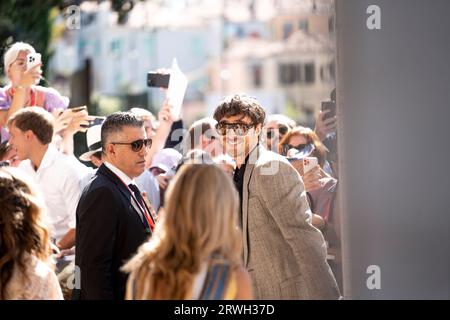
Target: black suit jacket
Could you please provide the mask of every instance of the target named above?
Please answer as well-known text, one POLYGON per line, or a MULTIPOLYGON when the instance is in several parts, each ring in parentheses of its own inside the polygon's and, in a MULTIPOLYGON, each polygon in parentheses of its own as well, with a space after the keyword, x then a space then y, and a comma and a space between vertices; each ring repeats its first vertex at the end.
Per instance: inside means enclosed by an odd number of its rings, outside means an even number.
POLYGON ((84 189, 76 211, 76 253, 75 262, 79 274, 75 276, 81 281, 78 289, 76 282, 72 296, 74 300, 97 299, 124 299, 127 275, 119 270, 127 260, 131 258, 140 246, 151 234, 148 224, 141 218, 138 205, 132 199, 131 192, 117 176, 103 164, 88 185, 84 189))

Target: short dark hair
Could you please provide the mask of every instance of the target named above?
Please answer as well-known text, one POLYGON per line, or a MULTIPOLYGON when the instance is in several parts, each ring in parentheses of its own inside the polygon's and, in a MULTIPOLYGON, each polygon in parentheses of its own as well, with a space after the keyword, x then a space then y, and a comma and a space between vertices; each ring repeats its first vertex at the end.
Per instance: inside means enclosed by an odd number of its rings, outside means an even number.
POLYGON ((99 160, 102 160, 102 151, 98 151, 94 153, 91 155, 95 157, 99 160))
POLYGON ((108 116, 102 125, 101 130, 101 139, 102 149, 104 153, 106 149, 106 144, 108 141, 109 136, 113 133, 121 132, 124 127, 137 127, 135 128, 143 127, 143 121, 138 119, 133 113, 129 112, 117 112, 108 116))
POLYGON ((49 112, 44 109, 40 107, 26 107, 16 112, 9 118, 7 126, 9 127, 13 125, 19 129, 24 132, 30 130, 31 130, 41 143, 45 145, 50 143, 52 139, 53 135, 53 124, 54 118, 49 112))
POLYGON ((266 115, 264 110, 258 101, 253 97, 248 96, 244 94, 235 94, 224 98, 216 109, 213 116, 215 120, 219 122, 222 118, 231 116, 242 115, 243 119, 246 115, 251 119, 253 124, 256 125, 260 124, 263 125, 265 120, 266 115))

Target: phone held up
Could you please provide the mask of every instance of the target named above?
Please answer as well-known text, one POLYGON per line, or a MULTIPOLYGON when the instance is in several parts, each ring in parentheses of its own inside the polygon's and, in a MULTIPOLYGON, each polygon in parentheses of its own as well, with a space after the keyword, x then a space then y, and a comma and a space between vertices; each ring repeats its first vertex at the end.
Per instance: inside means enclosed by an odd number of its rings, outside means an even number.
POLYGON ((41 54, 37 53, 31 53, 27 55, 26 62, 27 66, 26 69, 27 71, 40 64, 41 64, 41 54))
POLYGON ((331 101, 322 101, 322 105, 321 108, 323 113, 323 121, 328 120, 326 119, 332 118, 336 116, 336 104, 335 102, 330 100, 331 101), (327 111, 329 112, 326 112, 327 111))
POLYGON ((87 126, 83 125, 81 127, 85 128, 89 128, 96 125, 100 125, 104 122, 105 118, 106 117, 96 116, 95 116, 93 120, 89 120, 89 124, 87 126))
POLYGON ((300 174, 302 176, 309 172, 311 170, 318 165, 318 161, 317 157, 305 157, 303 158, 297 159, 290 161, 292 165, 300 174))
POLYGON ((168 88, 169 85, 170 75, 169 73, 163 73, 151 71, 152 72, 148 72, 147 77, 147 86, 150 87, 164 88, 168 88))
POLYGON ((77 106, 79 107, 74 107, 70 108, 71 111, 75 113, 78 112, 85 110, 87 111, 87 106, 77 106))

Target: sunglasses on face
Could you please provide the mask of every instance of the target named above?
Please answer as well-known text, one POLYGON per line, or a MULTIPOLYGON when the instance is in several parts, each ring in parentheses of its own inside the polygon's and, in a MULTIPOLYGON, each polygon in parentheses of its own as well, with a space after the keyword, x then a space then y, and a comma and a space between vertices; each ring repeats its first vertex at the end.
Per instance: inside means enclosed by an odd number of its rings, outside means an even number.
MULTIPOLYGON (((285 126, 282 125, 278 127, 278 131, 281 136, 285 135, 288 132, 289 128, 285 126)), ((275 137, 275 133, 273 128, 269 128, 267 132, 267 138, 269 139, 273 139, 275 137)))
POLYGON ((295 146, 288 144, 284 144, 283 147, 283 153, 285 156, 290 149, 295 149, 300 152, 301 151, 307 146, 310 144, 300 144, 296 146, 295 146))
POLYGON ((278 129, 280 134, 283 135, 284 135, 288 132, 289 128, 286 126, 281 125, 278 129))
POLYGON ((248 132, 254 126, 253 124, 237 123, 230 123, 220 122, 215 126, 218 133, 218 134, 223 136, 230 132, 231 131, 233 131, 233 134, 239 136, 245 136, 248 132))
POLYGON ((127 143, 123 142, 112 142, 112 144, 117 145, 130 145, 133 152, 139 152, 143 147, 144 145, 146 148, 150 148, 152 144, 152 139, 140 139, 132 142, 127 143))

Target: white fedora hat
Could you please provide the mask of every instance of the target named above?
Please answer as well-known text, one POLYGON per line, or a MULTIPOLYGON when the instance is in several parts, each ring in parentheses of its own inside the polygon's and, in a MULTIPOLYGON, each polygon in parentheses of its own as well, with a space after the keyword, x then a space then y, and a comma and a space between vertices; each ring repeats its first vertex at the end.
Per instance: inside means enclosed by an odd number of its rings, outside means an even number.
POLYGON ((102 151, 101 142, 101 125, 96 125, 89 128, 86 133, 86 137, 88 149, 89 151, 82 154, 79 158, 82 161, 89 162, 91 161, 90 157, 97 152, 102 151))

